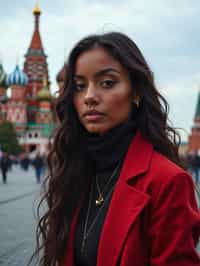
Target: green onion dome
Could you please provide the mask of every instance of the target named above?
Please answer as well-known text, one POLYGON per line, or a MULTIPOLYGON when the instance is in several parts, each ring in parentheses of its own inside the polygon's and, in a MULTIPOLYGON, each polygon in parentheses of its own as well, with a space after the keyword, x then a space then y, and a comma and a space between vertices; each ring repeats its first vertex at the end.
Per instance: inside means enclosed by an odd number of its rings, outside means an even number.
POLYGON ((37 99, 40 101, 50 101, 52 97, 51 98, 51 94, 48 88, 47 84, 47 80, 45 78, 43 81, 43 86, 41 90, 40 89, 37 95, 37 99))
POLYGON ((6 83, 6 78, 7 76, 4 70, 2 63, 0 63, 0 87, 3 88, 7 88, 6 83))

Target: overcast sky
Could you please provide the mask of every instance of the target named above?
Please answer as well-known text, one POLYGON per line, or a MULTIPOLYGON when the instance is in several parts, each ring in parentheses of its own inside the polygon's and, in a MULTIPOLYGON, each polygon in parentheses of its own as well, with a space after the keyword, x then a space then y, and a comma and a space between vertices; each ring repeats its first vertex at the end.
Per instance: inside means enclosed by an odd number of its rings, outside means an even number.
MULTIPOLYGON (((112 30, 121 31, 127 34, 135 41, 142 51, 154 73, 157 85, 170 104, 170 117, 175 127, 183 128, 186 131, 181 133, 183 141, 187 140, 187 136, 190 132, 197 102, 197 97, 200 85, 200 0, 129 0, 125 1, 113 0, 75 0, 71 1, 61 0, 52 1, 48 0, 40 0, 39 4, 42 11, 42 15, 40 21, 40 31, 45 52, 48 56, 49 71, 52 84, 51 90, 56 92, 57 86, 55 80, 55 76, 62 66, 65 58, 72 47, 78 40, 86 35, 93 33, 100 33, 112 30)), ((32 12, 36 0, 0 0, 0 58, 7 73, 13 71, 18 57, 20 65, 23 68, 24 56, 30 43, 33 31, 34 23, 32 12)))

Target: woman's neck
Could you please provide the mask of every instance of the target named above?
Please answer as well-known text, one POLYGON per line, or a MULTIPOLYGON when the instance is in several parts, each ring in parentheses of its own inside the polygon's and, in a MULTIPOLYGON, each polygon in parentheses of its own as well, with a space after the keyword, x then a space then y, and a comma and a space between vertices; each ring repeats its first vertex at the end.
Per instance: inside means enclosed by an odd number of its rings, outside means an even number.
POLYGON ((84 145, 86 153, 89 159, 95 165, 96 171, 106 171, 115 167, 116 163, 123 158, 134 135, 136 131, 136 126, 134 121, 129 121, 125 123, 114 128, 102 135, 92 134, 86 132, 84 135, 84 145))

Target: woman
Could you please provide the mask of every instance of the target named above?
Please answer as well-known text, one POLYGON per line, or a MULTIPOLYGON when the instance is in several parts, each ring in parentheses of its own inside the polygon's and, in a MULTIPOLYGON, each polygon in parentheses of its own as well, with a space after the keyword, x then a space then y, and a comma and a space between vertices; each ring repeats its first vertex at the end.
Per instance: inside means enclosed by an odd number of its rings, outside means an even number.
POLYGON ((165 100, 156 89, 152 73, 143 56, 135 43, 122 33, 113 32, 100 35, 90 36, 80 41, 72 50, 69 57, 66 81, 64 90, 59 97, 56 107, 59 125, 54 141, 53 147, 48 159, 49 167, 48 187, 43 199, 48 202, 48 209, 46 213, 41 219, 38 226, 38 248, 44 251, 39 265, 86 266, 148 266, 187 266, 200 265, 200 259, 195 249, 200 233, 200 216, 197 209, 191 177, 181 168, 178 156, 178 135, 173 128, 169 126, 167 120, 168 106, 165 100), (39 237, 43 242, 39 244, 39 237))

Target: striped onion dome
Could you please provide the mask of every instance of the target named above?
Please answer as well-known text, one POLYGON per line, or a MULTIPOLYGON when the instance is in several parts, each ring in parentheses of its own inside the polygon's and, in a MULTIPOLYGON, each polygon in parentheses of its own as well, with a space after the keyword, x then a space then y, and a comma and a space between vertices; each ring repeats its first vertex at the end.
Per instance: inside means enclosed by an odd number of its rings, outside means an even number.
POLYGON ((16 65, 16 66, 13 72, 7 76, 6 82, 8 86, 17 85, 22 86, 26 86, 28 83, 28 78, 26 74, 21 70, 20 71, 19 65, 16 65))
POLYGON ((6 88, 7 87, 6 84, 6 76, 7 76, 4 70, 2 63, 0 63, 0 87, 6 88))

